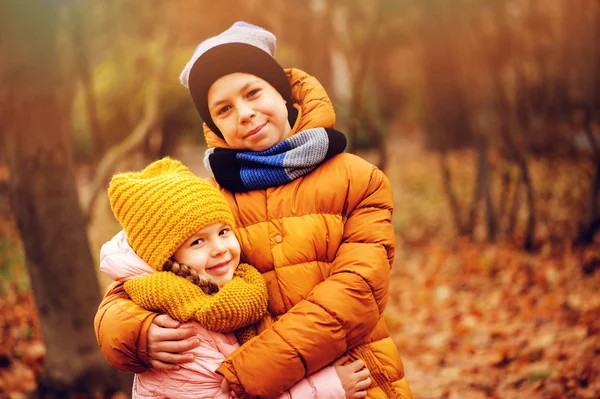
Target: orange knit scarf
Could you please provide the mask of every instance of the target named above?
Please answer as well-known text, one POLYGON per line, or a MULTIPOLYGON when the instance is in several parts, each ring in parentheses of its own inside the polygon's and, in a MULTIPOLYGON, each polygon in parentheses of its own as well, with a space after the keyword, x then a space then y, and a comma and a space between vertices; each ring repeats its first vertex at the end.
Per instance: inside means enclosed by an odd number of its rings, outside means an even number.
POLYGON ((196 321, 209 331, 226 332, 235 331, 239 341, 243 343, 257 334, 253 324, 263 318, 267 311, 268 294, 265 281, 259 272, 252 266, 245 264, 240 264, 236 270, 232 280, 224 285, 217 293, 210 295, 202 291, 200 287, 183 278, 171 272, 157 272, 146 276, 135 278, 124 283, 124 289, 136 304, 148 310, 165 313, 180 322, 191 321, 196 321))

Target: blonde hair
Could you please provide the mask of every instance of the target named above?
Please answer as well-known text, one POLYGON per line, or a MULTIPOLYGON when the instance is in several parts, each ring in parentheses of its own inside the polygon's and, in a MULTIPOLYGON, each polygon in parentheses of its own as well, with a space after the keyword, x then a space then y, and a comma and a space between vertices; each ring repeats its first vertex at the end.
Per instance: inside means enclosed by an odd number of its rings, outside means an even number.
POLYGON ((167 260, 162 269, 164 271, 169 271, 188 280, 202 289, 202 291, 209 295, 217 293, 219 290, 219 286, 211 279, 203 275, 201 275, 195 270, 187 265, 177 262, 173 257, 167 260))

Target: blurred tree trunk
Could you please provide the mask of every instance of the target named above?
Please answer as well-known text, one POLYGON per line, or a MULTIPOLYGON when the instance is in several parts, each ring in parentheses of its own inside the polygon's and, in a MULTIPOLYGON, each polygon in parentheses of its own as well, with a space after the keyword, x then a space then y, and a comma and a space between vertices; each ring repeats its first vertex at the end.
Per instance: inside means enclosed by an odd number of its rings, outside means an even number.
POLYGON ((471 238, 474 238, 475 228, 477 221, 477 211, 480 207, 482 200, 484 207, 484 212, 487 234, 487 240, 491 242, 495 242, 497 235, 497 217, 493 206, 491 192, 491 182, 489 161, 488 157, 489 147, 486 136, 480 135, 476 138, 477 146, 477 150, 476 169, 477 173, 474 194, 469 213, 469 217, 467 229, 471 235, 471 238))
POLYGON ((580 223, 579 230, 575 242, 577 244, 587 244, 591 243, 597 230, 600 229, 600 215, 598 215, 598 198, 600 194, 600 144, 596 139, 592 130, 592 121, 596 116, 597 122, 600 122, 600 15, 600 7, 596 6, 595 19, 595 31, 592 38, 592 44, 595 50, 592 56, 592 77, 593 75, 592 87, 594 88, 590 104, 585 110, 584 130, 590 146, 594 153, 595 169, 592 175, 590 183, 590 193, 588 199, 587 208, 583 219, 580 223))
POLYGON ((481 199, 483 197, 486 181, 485 171, 487 166, 487 150, 480 135, 476 137, 477 147, 477 154, 475 162, 475 169, 476 173, 475 180, 475 184, 469 212, 468 220, 466 228, 473 240, 474 234, 477 221, 477 215, 481 199))
MULTIPOLYGON (((500 2, 491 5, 499 33, 495 45, 486 47, 488 65, 498 118, 500 139, 505 150, 505 157, 519 167, 521 179, 516 185, 514 198, 510 214, 507 232, 513 233, 517 220, 517 213, 521 195, 520 190, 525 187, 528 215, 523 246, 527 250, 533 250, 537 223, 536 213, 535 194, 527 154, 527 135, 531 128, 530 122, 534 115, 530 93, 526 91, 528 87, 523 74, 515 64, 516 52, 523 51, 523 44, 516 42, 514 33, 509 27, 506 14, 507 8, 500 2), (503 81, 502 72, 507 67, 515 70, 516 81, 515 88, 515 95, 516 103, 512 104, 503 81), (517 141, 514 137, 519 131, 522 135, 521 140, 517 141)), ((550 104, 550 99, 545 97, 544 101, 534 101, 541 109, 540 113, 545 116, 550 104)), ((504 198, 499 207, 504 208, 505 193, 500 193, 504 198)), ((544 68, 544 73, 548 72, 544 68)), ((550 82, 546 77, 546 82, 550 82)), ((550 97, 549 93, 546 97, 550 97)))
POLYGON ((512 235, 516 226, 518 218, 518 212, 520 205, 522 194, 522 180, 519 174, 519 179, 515 183, 515 189, 511 204, 511 207, 509 212, 507 225, 506 230, 506 234, 512 235))
POLYGON ((307 3, 308 11, 307 9, 308 20, 305 26, 311 26, 310 30, 301 34, 298 44, 301 50, 304 55, 304 59, 307 64, 306 71, 311 74, 317 77, 328 93, 332 87, 332 74, 330 53, 331 53, 333 31, 332 27, 330 6, 326 0, 310 0, 307 3), (319 50, 315 51, 315 43, 319 43, 319 50))
POLYGON ((460 17, 461 9, 464 5, 447 2, 443 0, 430 0, 418 2, 422 13, 428 17, 423 19, 420 25, 421 55, 424 89, 424 122, 427 147, 435 150, 471 147, 474 143, 474 133, 469 121, 470 109, 467 99, 467 91, 473 87, 465 88, 463 67, 464 61, 461 57, 464 52, 464 38, 459 35, 456 26, 463 23, 460 17))
POLYGON ((90 395, 115 391, 120 385, 127 390, 127 383, 105 361, 98 348, 93 331, 93 318, 101 297, 77 195, 69 129, 72 94, 71 83, 62 72, 60 50, 57 44, 57 32, 59 24, 60 2, 38 0, 5 2, 0 27, 0 37, 6 39, 0 45, 0 75, 1 83, 0 110, 5 139, 5 153, 10 170, 9 185, 11 203, 24 246, 27 268, 30 275, 44 341, 47 349, 44 370, 38 385, 37 396, 45 398, 68 398, 77 393, 90 395))
POLYGON ((525 250, 530 251, 534 249, 534 245, 536 230, 537 220, 536 216, 535 193, 529 165, 523 151, 519 149, 505 123, 500 129, 502 139, 507 148, 510 157, 518 166, 520 170, 521 184, 517 184, 509 225, 507 232, 512 233, 516 224, 517 218, 516 218, 521 195, 519 191, 522 187, 525 189, 528 215, 526 225, 525 235, 523 245, 525 250))
POLYGON ((350 105, 350 118, 351 122, 349 126, 348 135, 350 139, 348 146, 348 152, 356 152, 358 135, 361 126, 364 126, 363 120, 365 117, 364 104, 365 100, 364 95, 364 89, 370 62, 372 58, 374 45, 381 20, 378 12, 378 18, 371 22, 371 28, 367 40, 365 40, 361 49, 355 55, 359 59, 358 66, 352 78, 352 97, 350 105))
POLYGON ((511 189, 511 185, 512 181, 511 176, 511 169, 510 165, 504 160, 505 163, 502 165, 501 180, 500 195, 500 199, 498 208, 498 215, 500 220, 504 219, 508 208, 509 193, 511 189))
MULTIPOLYGON (((535 193, 529 165, 525 153, 525 149, 518 146, 510 130, 509 125, 503 124, 500 129, 501 137, 509 152, 510 156, 520 168, 522 182, 524 186, 526 194, 526 201, 528 213, 526 228, 523 246, 525 250, 530 251, 534 249, 534 244, 537 221, 536 216, 535 193)), ((520 131, 526 134, 529 132, 530 121, 532 116, 531 112, 525 113, 520 118, 520 131)), ((518 79, 523 84, 516 84, 517 93, 515 98, 523 98, 527 96, 522 91, 525 86, 524 79, 521 72, 516 72, 518 79)), ((515 115, 514 119, 516 122, 519 118, 515 115)))
POLYGON ((460 205, 452 184, 452 177, 448 161, 448 152, 446 149, 442 148, 440 152, 440 167, 442 178, 444 191, 448 200, 453 222, 456 230, 459 235, 464 235, 469 232, 469 228, 462 221, 460 205))
POLYGON ((595 167, 591 180, 591 184, 590 193, 588 199, 587 209, 583 219, 580 224, 577 236, 575 240, 575 244, 589 244, 592 242, 597 229, 600 228, 600 218, 598 215, 598 196, 600 192, 600 146, 595 138, 591 128, 591 110, 587 108, 584 126, 584 131, 591 147, 594 153, 595 167))
POLYGON ((161 132, 162 136, 157 156, 159 158, 172 155, 175 151, 177 140, 179 134, 186 124, 186 121, 182 119, 180 115, 176 114, 168 114, 164 116, 161 132))
POLYGON ((475 209, 480 197, 480 188, 475 180, 474 197, 465 219, 453 185, 450 167, 448 163, 448 152, 455 148, 464 148, 473 144, 474 136, 469 120, 469 109, 465 91, 462 84, 461 65, 457 29, 449 29, 456 24, 459 12, 455 6, 440 0, 431 0, 419 3, 419 8, 426 18, 422 18, 419 26, 420 56, 423 74, 424 116, 425 137, 427 148, 440 151, 440 166, 445 194, 456 230, 459 235, 471 236, 475 226, 475 209))
POLYGON ((385 134, 380 122, 372 115, 368 113, 364 113, 364 121, 365 127, 374 142, 378 152, 379 157, 376 166, 381 170, 385 172, 387 165, 388 161, 387 146, 385 140, 385 134))

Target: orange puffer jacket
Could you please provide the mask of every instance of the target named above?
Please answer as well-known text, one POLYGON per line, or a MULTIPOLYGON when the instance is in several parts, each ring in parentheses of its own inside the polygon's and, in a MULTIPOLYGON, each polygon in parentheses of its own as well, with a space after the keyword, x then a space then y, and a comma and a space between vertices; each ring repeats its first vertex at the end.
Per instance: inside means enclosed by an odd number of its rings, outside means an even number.
MULTIPOLYGON (((259 327, 259 334, 227 358, 218 370, 228 380, 231 388, 243 397, 247 395, 268 398, 275 397, 300 380, 327 365, 345 353, 364 360, 371 373, 372 384, 368 391, 368 398, 412 398, 405 379, 402 362, 382 317, 387 301, 391 267, 395 250, 395 237, 391 221, 393 207, 392 192, 389 182, 380 170, 358 157, 345 153, 334 157, 309 174, 282 186, 236 194, 223 191, 229 201, 236 219, 243 260, 257 268, 266 280, 269 293, 269 316, 259 327)), ((95 320, 97 339, 105 356, 116 369, 140 373, 146 369, 147 332, 154 315, 138 307, 125 297, 117 285, 110 290, 101 304, 95 320)), ((333 127, 335 119, 332 105, 325 91, 316 79, 296 69, 287 70, 299 111, 293 133, 315 127, 333 127)), ((226 143, 205 127, 205 136, 209 147, 227 147, 226 143)))

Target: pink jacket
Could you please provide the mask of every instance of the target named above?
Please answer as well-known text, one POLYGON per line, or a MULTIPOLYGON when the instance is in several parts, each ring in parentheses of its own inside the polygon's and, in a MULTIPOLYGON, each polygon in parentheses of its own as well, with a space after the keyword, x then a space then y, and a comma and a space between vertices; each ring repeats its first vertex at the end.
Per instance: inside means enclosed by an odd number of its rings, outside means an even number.
MULTIPOLYGON (((195 322, 182 323, 185 328, 194 327, 198 332, 197 338, 201 341, 200 346, 190 351, 194 356, 194 362, 183 364, 178 371, 163 371, 152 369, 136 376, 133 389, 133 398, 163 398, 182 399, 195 398, 226 399, 233 398, 229 392, 223 392, 221 388, 223 377, 215 372, 225 358, 240 346, 233 333, 222 333, 209 331, 195 322)), ((136 277, 147 275, 154 272, 129 246, 125 233, 121 231, 102 247, 100 257, 100 269, 114 280, 123 282, 136 277)), ((345 399, 345 392, 334 368, 329 366, 300 381, 280 397, 280 399, 345 399)))

